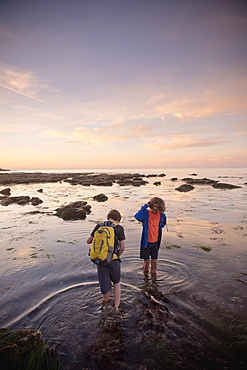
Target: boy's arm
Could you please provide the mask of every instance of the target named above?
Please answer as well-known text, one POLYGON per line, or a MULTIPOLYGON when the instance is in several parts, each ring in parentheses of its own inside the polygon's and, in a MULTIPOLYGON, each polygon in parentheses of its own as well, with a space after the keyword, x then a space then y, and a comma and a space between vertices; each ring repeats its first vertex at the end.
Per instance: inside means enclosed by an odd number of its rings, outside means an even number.
POLYGON ((91 234, 88 238, 87 240, 87 244, 91 244, 94 236, 95 231, 100 227, 100 224, 97 224, 93 230, 91 234))
POLYGON ((145 204, 145 205, 141 207, 141 208, 134 216, 138 221, 142 222, 144 221, 144 217, 147 207, 148 209, 148 204, 145 204))
POLYGON ((120 241, 119 242, 119 249, 117 254, 118 254, 119 257, 124 251, 125 249, 125 242, 126 241, 122 240, 120 241))

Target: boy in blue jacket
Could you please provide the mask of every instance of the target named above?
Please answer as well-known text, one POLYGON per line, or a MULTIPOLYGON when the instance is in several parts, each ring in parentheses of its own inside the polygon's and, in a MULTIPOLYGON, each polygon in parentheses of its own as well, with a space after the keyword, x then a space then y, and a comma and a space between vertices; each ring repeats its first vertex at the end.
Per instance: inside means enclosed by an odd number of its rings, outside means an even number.
POLYGON ((157 197, 153 197, 148 203, 141 207, 141 209, 135 214, 135 218, 142 223, 143 228, 141 237, 140 254, 140 258, 144 260, 143 269, 145 275, 148 275, 149 269, 149 262, 151 256, 151 277, 152 281, 156 281, 157 261, 158 257, 158 253, 161 241, 162 233, 162 228, 166 225, 165 204, 162 199, 157 197))

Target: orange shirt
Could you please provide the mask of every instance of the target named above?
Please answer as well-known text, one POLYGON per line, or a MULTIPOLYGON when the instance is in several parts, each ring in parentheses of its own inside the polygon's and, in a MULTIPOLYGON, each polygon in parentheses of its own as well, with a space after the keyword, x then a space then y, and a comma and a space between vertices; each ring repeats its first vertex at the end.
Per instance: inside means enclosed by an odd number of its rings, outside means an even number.
POLYGON ((158 235, 160 219, 160 212, 156 213, 154 213, 150 210, 148 210, 149 214, 148 229, 148 242, 157 242, 158 240, 158 235))

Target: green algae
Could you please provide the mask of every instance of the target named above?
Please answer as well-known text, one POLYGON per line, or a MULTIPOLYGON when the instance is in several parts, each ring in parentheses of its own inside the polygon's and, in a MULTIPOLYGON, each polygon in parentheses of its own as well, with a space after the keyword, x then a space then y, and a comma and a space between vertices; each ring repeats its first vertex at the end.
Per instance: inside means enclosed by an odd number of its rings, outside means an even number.
POLYGON ((45 343, 40 332, 36 330, 25 330, 13 331, 3 328, 0 331, 0 365, 2 370, 59 370, 58 353, 56 349, 48 346, 45 343))

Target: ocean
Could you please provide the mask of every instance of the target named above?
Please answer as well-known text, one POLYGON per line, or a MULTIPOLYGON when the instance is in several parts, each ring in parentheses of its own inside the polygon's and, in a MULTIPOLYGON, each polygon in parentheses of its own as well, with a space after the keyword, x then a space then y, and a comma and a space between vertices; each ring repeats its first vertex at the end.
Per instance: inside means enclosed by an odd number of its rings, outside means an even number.
POLYGON ((91 186, 71 185, 65 182, 0 186, 0 190, 10 186, 12 196, 27 195, 41 198, 44 202, 37 206, 12 204, 8 206, 0 206, 1 253, 0 282, 1 301, 0 306, 0 326, 12 329, 30 328, 40 330, 47 344, 58 349, 61 370, 114 368, 123 369, 240 369, 246 367, 246 346, 247 330, 246 326, 247 244, 247 169, 241 168, 162 169, 125 169, 24 171, 29 172, 76 172, 162 174, 167 176, 144 178, 149 183, 140 187, 126 186, 91 186), (122 257, 121 298, 121 316, 114 320, 111 315, 111 310, 106 314, 101 311, 101 297, 97 280, 97 271, 89 259, 86 241, 96 223, 104 220, 109 209, 118 209, 122 215, 122 222, 126 236, 126 249, 122 257), (136 211, 154 195, 165 199, 168 230, 164 229, 159 255, 157 279, 155 283, 144 277, 138 251, 142 226, 133 218, 136 211), (92 211, 85 220, 65 221, 55 216, 55 209, 76 200, 83 200, 92 206, 92 211), (208 178, 241 187, 229 190, 216 189, 209 185, 194 185, 193 191, 182 193, 176 190, 185 177, 208 178), (109 198, 106 202, 98 202, 92 199, 101 192, 109 198), (158 186, 153 183, 157 181, 161 182, 158 186), (42 187, 43 193, 37 192, 42 187), (115 349, 108 353, 109 348, 115 349))

